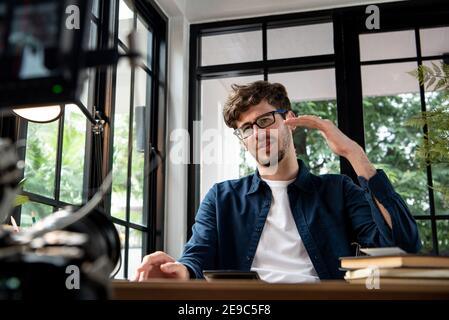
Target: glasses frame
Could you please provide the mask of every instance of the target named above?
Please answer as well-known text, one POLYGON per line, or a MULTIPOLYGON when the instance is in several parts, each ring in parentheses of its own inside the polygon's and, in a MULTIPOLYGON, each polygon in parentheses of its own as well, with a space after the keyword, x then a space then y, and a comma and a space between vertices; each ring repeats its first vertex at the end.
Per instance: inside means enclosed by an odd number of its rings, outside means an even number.
MULTIPOLYGON (((285 114, 289 111, 285 109, 278 109, 263 114, 259 116, 252 122, 245 123, 244 126, 251 125, 251 128, 255 127, 253 126, 255 125, 261 129, 267 128, 276 122, 275 115, 276 114, 281 114, 285 120, 285 114), (258 125, 257 121, 263 117, 268 116, 266 115, 271 114, 273 118, 273 122, 268 125, 264 126, 258 125)), ((252 135, 252 134, 245 137, 243 135, 242 126, 240 127, 235 129, 233 133, 235 135, 242 141, 246 139, 252 135)))

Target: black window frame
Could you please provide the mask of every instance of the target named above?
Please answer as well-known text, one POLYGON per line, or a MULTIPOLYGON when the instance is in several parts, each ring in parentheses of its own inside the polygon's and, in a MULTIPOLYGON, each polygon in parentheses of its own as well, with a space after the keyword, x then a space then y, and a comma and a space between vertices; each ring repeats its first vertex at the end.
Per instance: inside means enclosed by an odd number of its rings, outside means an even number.
MULTIPOLYGON (((369 4, 344 8, 278 15, 195 24, 190 26, 189 106, 189 135, 193 136, 193 123, 201 119, 201 80, 248 75, 263 75, 266 81, 270 72, 296 71, 331 68, 335 69, 337 101, 337 117, 338 127, 347 135, 365 149, 362 84, 361 79, 361 66, 375 63, 417 61, 420 65, 424 60, 441 59, 442 56, 424 57, 418 56, 414 58, 394 59, 365 62, 360 62, 359 35, 364 33, 383 32, 415 29, 417 43, 419 47, 419 28, 428 27, 449 26, 449 4, 444 1, 420 1, 415 0, 406 2, 376 3, 380 10, 380 30, 367 31, 365 21, 368 16, 365 10, 369 4), (267 60, 267 29, 271 26, 298 26, 332 21, 334 36, 334 54, 294 58, 267 60), (262 60, 218 65, 201 66, 201 37, 205 35, 214 35, 253 30, 262 30, 262 60)), ((194 223, 195 215, 200 203, 200 164, 194 164, 193 160, 198 157, 193 141, 190 147, 190 162, 188 172, 188 194, 193 195, 188 198, 187 213, 187 237, 191 237, 191 229, 194 223)), ((449 219, 449 215, 436 215, 433 197, 433 190, 429 187, 429 195, 430 215, 415 215, 416 220, 427 220, 431 222, 433 249, 433 254, 439 254, 436 221, 449 219)), ((340 156, 340 172, 349 176, 358 184, 357 175, 348 161, 340 156)), ((420 86, 422 112, 425 110, 424 88, 420 86)), ((427 185, 432 186, 431 166, 427 168, 427 185)))
MULTIPOLYGON (((145 163, 157 161, 158 154, 164 156, 166 152, 165 140, 166 130, 166 120, 167 84, 166 80, 167 60, 167 29, 168 19, 153 1, 136 0, 132 1, 134 12, 133 22, 135 27, 138 15, 148 25, 153 34, 152 55, 152 66, 144 68, 145 72, 150 75, 152 80, 150 110, 147 135, 149 139, 146 144, 145 163)), ((128 267, 130 229, 141 231, 143 236, 142 245, 142 256, 150 252, 163 249, 164 243, 164 229, 165 161, 159 161, 160 165, 145 177, 144 188, 147 192, 144 196, 143 212, 145 225, 138 224, 130 221, 130 180, 132 155, 128 154, 128 170, 126 216, 125 221, 111 215, 112 222, 125 228, 124 255, 122 263, 124 279, 130 275, 128 267)), ((109 105, 110 109, 106 111, 110 124, 106 139, 108 146, 107 158, 105 160, 105 165, 111 172, 113 164, 113 152, 115 96, 115 86, 117 75, 117 66, 115 66, 110 75, 111 89, 108 93, 109 105)), ((127 53, 129 49, 118 37, 119 18, 118 11, 120 0, 111 1, 114 13, 112 46, 122 49, 127 53)), ((133 65, 132 69, 130 109, 131 110, 130 125, 132 125, 134 105, 134 74, 137 67, 133 65)), ((105 200, 105 211, 111 213, 111 192, 105 200)), ((130 128, 128 150, 132 141, 132 128, 130 128)))

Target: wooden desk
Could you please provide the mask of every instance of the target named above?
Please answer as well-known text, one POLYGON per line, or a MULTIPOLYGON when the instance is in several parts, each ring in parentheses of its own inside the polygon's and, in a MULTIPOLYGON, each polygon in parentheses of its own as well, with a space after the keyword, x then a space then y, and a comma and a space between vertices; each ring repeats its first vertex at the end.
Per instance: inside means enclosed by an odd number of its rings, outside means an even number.
POLYGON ((336 300, 347 299, 351 300, 370 299, 418 299, 422 300, 437 299, 449 299, 449 284, 418 284, 397 285, 380 283, 380 289, 367 289, 364 285, 350 284, 344 281, 325 281, 314 284, 269 284, 257 281, 226 281, 208 282, 201 280, 180 281, 159 279, 141 283, 122 281, 113 281, 112 286, 112 299, 127 299, 140 300, 144 299, 157 300, 274 300, 306 300, 325 299, 336 300))

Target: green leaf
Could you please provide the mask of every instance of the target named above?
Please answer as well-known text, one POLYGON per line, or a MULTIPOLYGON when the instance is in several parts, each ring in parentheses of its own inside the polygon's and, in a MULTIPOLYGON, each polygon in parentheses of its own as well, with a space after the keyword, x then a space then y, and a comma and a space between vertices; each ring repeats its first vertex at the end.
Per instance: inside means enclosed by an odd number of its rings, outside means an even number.
POLYGON ((440 75, 441 73, 439 66, 437 65, 432 61, 431 63, 433 68, 433 69, 437 75, 440 75))
POLYGON ((19 206, 24 204, 28 202, 29 202, 29 197, 24 195, 17 195, 15 201, 14 207, 19 206))
POLYGON ((427 83, 427 89, 430 89, 431 87, 435 82, 437 78, 433 77, 431 77, 427 83))

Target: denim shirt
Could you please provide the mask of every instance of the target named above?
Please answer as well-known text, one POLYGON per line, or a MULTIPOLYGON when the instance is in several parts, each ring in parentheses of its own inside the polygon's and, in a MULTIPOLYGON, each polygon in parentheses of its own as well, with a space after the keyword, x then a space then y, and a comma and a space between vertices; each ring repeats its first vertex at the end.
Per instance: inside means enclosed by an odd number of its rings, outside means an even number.
MULTIPOLYGON (((380 170, 368 180, 362 177, 358 177, 361 186, 356 185, 348 176, 337 174, 313 175, 301 160, 298 160, 299 170, 296 180, 288 186, 287 190, 292 214, 301 238, 320 279, 337 279, 343 277, 344 273, 340 268, 339 257, 351 256, 355 254, 354 241, 363 247, 381 247, 398 246, 408 252, 415 253, 420 249, 421 244, 416 223, 405 203, 395 191, 384 172, 380 170), (392 229, 388 226, 374 201, 373 196, 384 206, 391 216, 392 229)), ((257 247, 271 204, 271 190, 256 171, 253 175, 234 180, 230 180, 215 184, 207 193, 198 210, 192 230, 192 236, 185 246, 182 257, 178 260, 188 268, 192 278, 203 278, 202 271, 210 269, 229 269, 246 271, 250 270, 257 247)))

